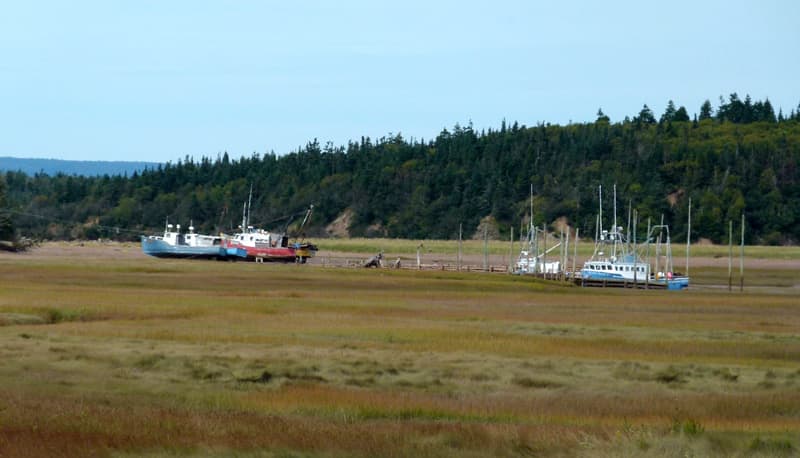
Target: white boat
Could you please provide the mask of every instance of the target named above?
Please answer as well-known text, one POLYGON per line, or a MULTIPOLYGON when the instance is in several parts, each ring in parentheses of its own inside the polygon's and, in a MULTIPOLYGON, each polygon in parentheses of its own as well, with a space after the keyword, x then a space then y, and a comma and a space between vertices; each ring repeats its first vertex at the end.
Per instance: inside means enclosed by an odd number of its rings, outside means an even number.
POLYGON ((543 255, 537 255, 533 252, 529 250, 521 250, 515 266, 515 272, 519 274, 557 274, 561 272, 561 263, 558 261, 546 261, 543 259, 543 255))
POLYGON ((181 225, 177 225, 173 228, 172 224, 167 223, 163 235, 141 236, 142 250, 145 254, 157 257, 188 258, 204 258, 217 259, 232 255, 236 256, 238 252, 229 252, 223 245, 221 237, 194 233, 194 227, 190 225, 188 233, 181 233, 181 225))
POLYGON ((599 189, 600 201, 600 212, 598 216, 598 228, 594 251, 590 259, 586 261, 577 278, 582 285, 625 285, 672 289, 684 289, 689 287, 689 278, 675 273, 673 269, 670 242, 669 227, 663 224, 651 227, 645 241, 648 259, 651 240, 656 243, 656 272, 653 276, 649 262, 642 259, 638 251, 642 249, 641 245, 637 246, 636 241, 626 238, 621 227, 617 225, 616 210, 616 187, 614 187, 614 220, 610 231, 602 228, 602 188, 599 189), (666 247, 664 254, 663 271, 659 269, 662 246, 666 247))
MULTIPOLYGON (((239 232, 230 236, 224 236, 222 243, 227 250, 237 250, 244 254, 240 255, 248 260, 259 262, 289 262, 306 263, 309 258, 314 256, 317 250, 316 245, 306 242, 298 242, 290 243, 285 229, 279 233, 255 228, 249 224, 250 220, 250 205, 252 198, 252 188, 250 196, 243 206, 243 219, 239 232)), ((305 214, 303 221, 300 225, 301 229, 308 221, 313 210, 312 204, 305 214)), ((295 215, 289 218, 290 222, 295 215)))
POLYGON ((546 257, 552 251, 561 245, 560 241, 551 247, 540 250, 539 244, 539 235, 540 229, 533 225, 533 191, 531 187, 530 220, 525 244, 521 250, 514 268, 514 273, 519 274, 558 274, 562 271, 561 261, 547 261, 546 257))

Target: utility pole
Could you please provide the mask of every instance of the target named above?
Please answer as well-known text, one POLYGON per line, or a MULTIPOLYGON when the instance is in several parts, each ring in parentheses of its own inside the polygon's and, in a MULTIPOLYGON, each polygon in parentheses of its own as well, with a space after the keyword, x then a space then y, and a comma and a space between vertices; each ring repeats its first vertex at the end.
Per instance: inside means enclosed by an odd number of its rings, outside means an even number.
POLYGON ((740 259, 740 292, 743 292, 744 282, 744 266, 743 262, 744 254, 744 244, 745 222, 745 217, 744 212, 742 212, 741 233, 740 259))
POLYGON ((729 293, 732 289, 732 235, 733 225, 732 220, 729 220, 729 248, 728 271, 728 287, 729 293))

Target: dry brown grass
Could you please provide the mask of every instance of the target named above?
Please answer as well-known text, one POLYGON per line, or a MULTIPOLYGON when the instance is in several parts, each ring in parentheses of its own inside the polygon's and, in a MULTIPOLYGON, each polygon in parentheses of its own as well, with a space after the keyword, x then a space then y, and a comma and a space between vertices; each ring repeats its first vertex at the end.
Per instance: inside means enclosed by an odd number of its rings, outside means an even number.
POLYGON ((660 455, 676 453, 722 456, 743 455, 800 446, 792 434, 800 431, 800 316, 791 287, 732 294, 714 290, 681 292, 588 290, 502 275, 327 269, 313 267, 157 260, 132 256, 116 259, 88 256, 78 259, 31 255, 0 258, 0 456, 212 455, 275 456, 369 456, 660 455))

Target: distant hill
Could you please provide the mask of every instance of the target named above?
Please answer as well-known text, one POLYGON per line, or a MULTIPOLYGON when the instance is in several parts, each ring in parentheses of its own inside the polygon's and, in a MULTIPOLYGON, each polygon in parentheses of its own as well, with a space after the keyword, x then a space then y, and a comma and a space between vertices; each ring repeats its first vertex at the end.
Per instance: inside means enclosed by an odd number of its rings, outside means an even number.
POLYGON ((62 173, 66 175, 93 176, 112 175, 129 176, 136 171, 140 172, 147 168, 153 169, 158 167, 159 163, 149 162, 117 161, 80 161, 52 159, 0 157, 0 171, 21 171, 29 175, 43 173, 52 176, 62 173))
POLYGON ((302 231, 315 238, 332 233, 353 236, 422 239, 455 239, 461 235, 482 237, 485 228, 505 240, 525 234, 531 215, 535 225, 559 233, 565 226, 578 230, 586 243, 599 231, 615 223, 644 242, 650 225, 668 224, 672 243, 707 238, 718 244, 741 238, 741 217, 745 214, 745 243, 800 244, 800 109, 776 116, 768 101, 741 100, 734 93, 714 111, 707 100, 696 120, 690 118, 685 108, 670 103, 660 119, 646 106, 636 115, 614 123, 599 110, 595 122, 525 126, 503 122, 499 128, 480 131, 457 125, 427 141, 407 140, 398 134, 373 140, 366 137, 339 147, 314 141, 293 153, 192 159, 152 167, 134 177, 54 176, 6 172, 0 183, 7 187, 6 205, 14 211, 16 228, 28 237, 42 239, 85 239, 108 238, 134 240, 138 234, 161 230, 166 220, 185 225, 190 222, 201 234, 233 230, 241 219, 245 200, 254 226, 292 232, 291 224, 313 203, 315 213, 302 231), (598 222, 601 184, 603 188, 603 218, 598 222), (614 212, 613 186, 618 193, 614 212), (731 221, 736 232, 729 234, 731 221))

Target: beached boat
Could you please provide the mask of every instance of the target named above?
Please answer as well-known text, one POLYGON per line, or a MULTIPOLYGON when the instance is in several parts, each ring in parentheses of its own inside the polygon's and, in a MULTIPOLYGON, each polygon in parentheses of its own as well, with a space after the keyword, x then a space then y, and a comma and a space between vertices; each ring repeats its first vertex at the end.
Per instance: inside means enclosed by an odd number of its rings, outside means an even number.
POLYGON ((142 250, 145 254, 157 257, 170 258, 188 258, 221 259, 231 256, 238 257, 244 257, 244 251, 235 249, 231 250, 223 246, 221 237, 194 233, 194 227, 190 225, 188 233, 180 233, 181 226, 177 225, 173 228, 173 224, 166 224, 163 235, 141 236, 142 250))
MULTIPOLYGON (((255 228, 249 223, 250 198, 243 207, 243 219, 240 228, 241 232, 228 236, 223 236, 222 246, 229 250, 239 250, 244 253, 247 260, 258 262, 291 262, 304 263, 316 254, 317 248, 314 244, 302 241, 290 242, 285 230, 278 232, 272 232, 255 228)), ((307 222, 313 211, 313 204, 305 213, 303 221, 300 226, 301 230, 307 222)), ((299 216, 300 213, 289 218, 289 223, 294 216, 299 216)))
POLYGON ((226 249, 232 249, 243 250, 247 259, 258 262, 296 262, 305 263, 307 259, 315 254, 317 248, 311 243, 289 243, 289 237, 282 233, 274 233, 249 226, 246 231, 235 234, 229 238, 224 239, 223 244, 226 249))
POLYGON ((557 274, 561 272, 562 267, 560 261, 547 261, 546 257, 553 250, 560 247, 561 243, 560 241, 553 246, 540 249, 540 242, 539 238, 540 234, 544 235, 544 229, 538 229, 533 223, 533 190, 531 186, 530 219, 526 241, 522 244, 522 248, 515 263, 513 272, 516 274, 526 275, 557 274))
POLYGON ((614 187, 614 215, 613 224, 610 230, 602 229, 602 188, 599 189, 601 210, 598 216, 598 227, 594 251, 590 259, 586 261, 575 280, 585 286, 619 286, 663 288, 673 290, 686 289, 689 285, 689 278, 674 272, 673 267, 670 242, 669 227, 663 224, 653 226, 649 229, 647 237, 642 246, 624 236, 622 227, 617 225, 616 210, 616 187, 614 187), (640 253, 642 249, 646 250, 648 260, 651 242, 655 243, 655 256, 656 268, 654 274, 648 261, 643 259, 640 253), (664 249, 662 263, 662 246, 664 249))

